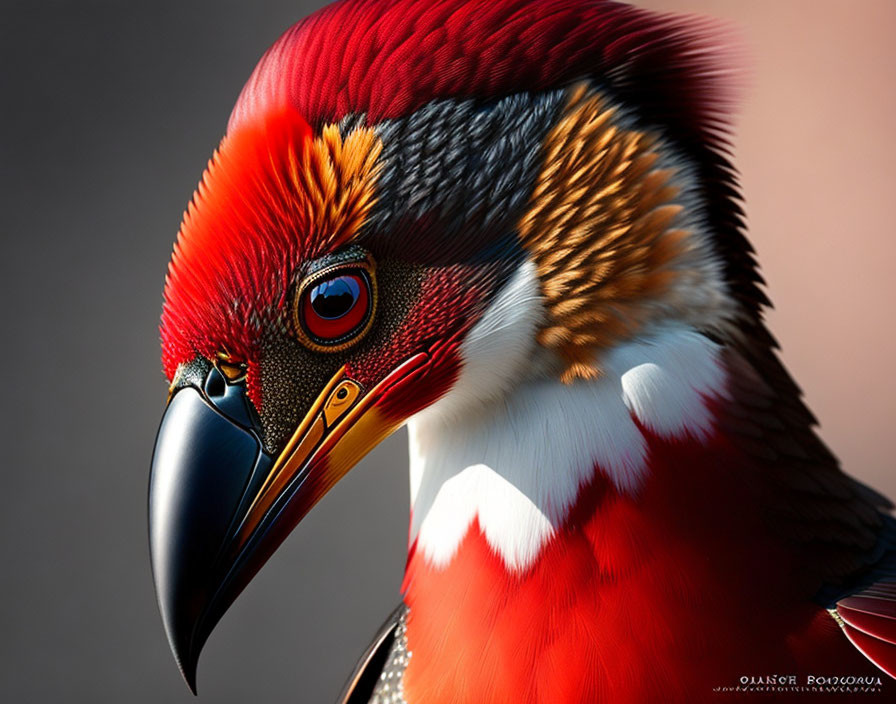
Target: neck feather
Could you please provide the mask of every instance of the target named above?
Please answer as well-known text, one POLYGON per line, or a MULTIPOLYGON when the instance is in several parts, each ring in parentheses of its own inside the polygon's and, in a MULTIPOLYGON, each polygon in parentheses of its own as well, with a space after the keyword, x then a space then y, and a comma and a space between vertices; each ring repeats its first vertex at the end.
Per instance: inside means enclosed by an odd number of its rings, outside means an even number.
POLYGON ((606 358, 601 378, 568 384, 546 379, 528 381, 494 401, 470 408, 468 413, 443 413, 436 407, 413 418, 409 424, 412 520, 410 540, 431 566, 441 569, 450 564, 466 534, 477 525, 508 571, 521 572, 529 567, 566 521, 580 491, 599 471, 620 492, 635 494, 650 475, 650 461, 645 431, 664 438, 709 439, 714 428, 709 402, 725 395, 725 377, 718 345, 690 328, 672 326, 616 348, 606 358))

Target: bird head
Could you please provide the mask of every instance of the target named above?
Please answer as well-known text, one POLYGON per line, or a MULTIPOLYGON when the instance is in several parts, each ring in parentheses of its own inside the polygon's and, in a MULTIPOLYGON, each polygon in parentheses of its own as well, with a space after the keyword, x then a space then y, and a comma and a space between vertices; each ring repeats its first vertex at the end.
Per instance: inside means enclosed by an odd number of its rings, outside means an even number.
POLYGON ((541 377, 571 383, 600 375, 603 354, 647 327, 681 321, 720 336, 731 334, 733 320, 759 306, 748 246, 742 240, 720 117, 728 107, 706 40, 706 27, 608 2, 357 0, 334 4, 289 30, 265 55, 241 95, 229 124, 185 215, 168 271, 161 328, 163 365, 171 390, 155 447, 150 490, 151 555, 159 601, 170 644, 191 688, 201 647, 230 604, 307 512, 374 446, 418 413, 465 414, 499 401, 515 387, 541 377))

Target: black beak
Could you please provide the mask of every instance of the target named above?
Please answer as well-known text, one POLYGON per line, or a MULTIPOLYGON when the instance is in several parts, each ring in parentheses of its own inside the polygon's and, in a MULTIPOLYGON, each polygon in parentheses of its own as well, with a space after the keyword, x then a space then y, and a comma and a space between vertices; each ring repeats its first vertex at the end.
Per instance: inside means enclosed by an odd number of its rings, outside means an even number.
POLYGON ((320 393, 276 457, 264 451, 260 422, 246 394, 245 382, 237 377, 226 379, 219 368, 200 358, 182 370, 159 430, 152 464, 149 504, 151 558, 158 599, 170 645, 188 686, 195 692, 196 666, 202 646, 225 611, 302 518, 373 446, 400 426, 405 416, 385 410, 391 393, 400 398, 418 380, 430 358, 421 352, 401 363, 368 391, 339 368, 320 393))
POLYGON ((170 400, 157 435, 152 464, 149 495, 150 550, 157 596, 169 643, 188 686, 195 693, 196 668, 201 648, 217 622, 262 563, 247 566, 248 551, 235 551, 233 539, 253 497, 268 473, 273 459, 263 451, 258 422, 247 398, 244 383, 229 383, 217 368, 202 360, 192 376, 194 383, 177 388, 170 400))

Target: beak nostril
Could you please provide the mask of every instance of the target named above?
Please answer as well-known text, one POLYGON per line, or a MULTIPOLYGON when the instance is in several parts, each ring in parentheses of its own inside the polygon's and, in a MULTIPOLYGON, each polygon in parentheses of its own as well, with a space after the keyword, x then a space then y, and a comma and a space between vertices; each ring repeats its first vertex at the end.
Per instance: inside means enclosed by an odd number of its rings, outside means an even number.
POLYGON ((226 383, 222 374, 214 367, 212 367, 206 380, 205 387, 206 394, 211 398, 223 397, 226 393, 226 383))

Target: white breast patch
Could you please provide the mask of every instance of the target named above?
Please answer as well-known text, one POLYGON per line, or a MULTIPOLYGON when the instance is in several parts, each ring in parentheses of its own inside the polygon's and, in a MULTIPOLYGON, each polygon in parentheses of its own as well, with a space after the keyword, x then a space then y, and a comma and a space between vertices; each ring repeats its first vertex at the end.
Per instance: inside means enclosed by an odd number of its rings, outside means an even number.
MULTIPOLYGON (((668 328, 612 351, 601 361, 605 373, 598 379, 565 385, 553 379, 529 380, 504 392, 508 385, 508 369, 518 373, 523 356, 532 354, 521 336, 510 336, 504 357, 493 344, 488 355, 481 354, 488 345, 472 331, 470 337, 479 355, 464 354, 465 368, 448 396, 410 420, 411 539, 431 564, 440 568, 449 564, 475 517, 489 544, 512 572, 524 570, 559 528, 583 486, 598 468, 623 492, 636 492, 647 472, 647 445, 633 417, 659 436, 705 439, 712 430, 712 418, 705 401, 725 394, 725 374, 719 359, 719 346, 689 328, 668 328), (487 357, 496 383, 486 383, 489 370, 476 361, 487 357)), ((537 322, 537 315, 531 313, 533 297, 529 279, 535 272, 522 272, 503 294, 527 302, 520 326, 507 323, 507 300, 494 303, 503 318, 499 326, 486 315, 480 324, 504 334, 537 322)), ((534 329, 523 332, 534 341, 534 329)))

